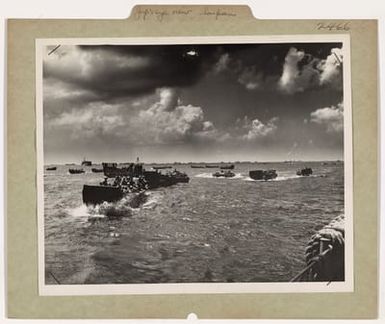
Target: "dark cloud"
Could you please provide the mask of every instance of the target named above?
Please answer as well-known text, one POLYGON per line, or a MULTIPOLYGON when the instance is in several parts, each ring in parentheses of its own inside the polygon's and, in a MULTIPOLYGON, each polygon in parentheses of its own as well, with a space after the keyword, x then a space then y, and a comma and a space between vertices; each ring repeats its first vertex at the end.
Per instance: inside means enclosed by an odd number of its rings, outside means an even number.
MULTIPOLYGON (((45 59, 43 67, 44 78, 48 80, 59 80, 67 83, 69 88, 80 89, 91 92, 100 100, 106 101, 124 97, 141 95, 154 92, 157 87, 187 87, 195 84, 205 75, 220 65, 220 60, 227 56, 229 58, 228 62, 222 62, 229 68, 239 73, 239 82, 244 83, 249 89, 253 89, 268 76, 277 76, 281 74, 285 58, 290 48, 294 47, 311 55, 316 56, 321 59, 326 58, 332 48, 340 46, 340 44, 328 44, 275 44, 238 44, 198 45, 102 45, 98 46, 92 45, 78 46, 74 49, 69 46, 62 46, 51 55, 45 59), (197 55, 188 55, 192 51, 197 55)), ((299 62, 299 66, 305 63, 299 62)))
POLYGON ((317 88, 327 85, 331 85, 341 91, 342 85, 342 77, 338 70, 339 62, 336 57, 338 55, 338 60, 342 60, 342 56, 339 55, 341 51, 341 44, 317 44, 274 44, 258 46, 249 51, 239 46, 236 53, 228 51, 222 54, 218 60, 214 68, 214 73, 231 73, 247 90, 254 91, 262 90, 269 91, 282 90, 283 93, 292 94, 298 92, 302 92, 306 89, 317 88))
POLYGON ((215 61, 215 55, 218 47, 199 47, 196 51, 197 55, 189 55, 188 52, 193 50, 194 46, 157 46, 79 46, 74 50, 63 46, 50 57, 45 60, 43 72, 45 79, 59 80, 67 83, 74 88, 80 88, 95 93, 101 100, 106 101, 121 97, 135 96, 153 92, 160 87, 185 87, 195 84, 207 71, 215 61))

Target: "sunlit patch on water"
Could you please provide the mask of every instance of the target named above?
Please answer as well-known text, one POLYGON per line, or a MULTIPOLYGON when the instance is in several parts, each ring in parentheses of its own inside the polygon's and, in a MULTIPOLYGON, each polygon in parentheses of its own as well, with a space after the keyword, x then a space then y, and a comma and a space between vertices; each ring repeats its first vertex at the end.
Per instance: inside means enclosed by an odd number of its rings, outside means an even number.
POLYGON ((278 181, 284 181, 292 179, 296 179, 303 178, 302 176, 293 175, 289 175, 287 176, 278 176, 278 177, 274 179, 264 180, 256 180, 249 177, 245 177, 243 180, 247 181, 256 182, 264 182, 269 181, 267 182, 278 181))

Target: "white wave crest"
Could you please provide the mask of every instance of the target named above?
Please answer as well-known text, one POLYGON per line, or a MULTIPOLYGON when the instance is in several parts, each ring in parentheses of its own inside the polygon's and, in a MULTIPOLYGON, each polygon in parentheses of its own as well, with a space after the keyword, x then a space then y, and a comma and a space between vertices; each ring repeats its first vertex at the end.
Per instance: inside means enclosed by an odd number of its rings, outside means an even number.
POLYGON ((143 209, 152 209, 156 207, 159 203, 161 199, 162 198, 160 194, 152 193, 151 193, 148 198, 146 202, 142 205, 143 209))
POLYGON ((67 211, 70 216, 77 217, 87 217, 90 215, 89 212, 88 207, 84 204, 83 204, 79 206, 71 209, 68 209, 67 211))
POLYGON ((124 197, 120 200, 116 202, 104 202, 100 204, 87 206, 88 205, 83 204, 75 208, 67 210, 68 214, 75 217, 101 218, 106 217, 128 217, 132 215, 134 211, 142 205, 146 203, 148 195, 144 193, 134 195, 129 195, 124 197))
MULTIPOLYGON (((274 179, 267 180, 268 182, 273 181, 284 181, 294 179, 310 178, 327 177, 324 175, 315 175, 303 176, 299 176, 295 174, 291 174, 289 175, 281 175, 274 179)), ((245 181, 258 182, 266 182, 266 180, 256 180, 249 177, 245 177, 244 179, 245 181)))
POLYGON ((236 173, 234 177, 216 177, 211 173, 202 173, 194 176, 198 178, 216 179, 242 179, 245 177, 240 173, 236 173))

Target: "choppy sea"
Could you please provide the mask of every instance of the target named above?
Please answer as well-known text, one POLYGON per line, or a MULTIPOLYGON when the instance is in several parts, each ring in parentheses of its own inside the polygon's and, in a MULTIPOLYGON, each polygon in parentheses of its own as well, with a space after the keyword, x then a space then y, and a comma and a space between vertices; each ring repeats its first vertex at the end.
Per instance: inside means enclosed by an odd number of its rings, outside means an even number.
POLYGON ((304 249, 312 234, 344 211, 344 162, 307 162, 289 163, 242 163, 234 165, 235 178, 215 178, 211 175, 216 169, 194 169, 187 165, 175 165, 176 169, 188 173, 191 182, 149 191, 146 202, 138 208, 131 208, 128 199, 89 208, 82 203, 82 184, 97 184, 103 179, 103 174, 91 172, 91 167, 83 167, 87 173, 71 175, 67 170, 76 166, 57 165, 57 171, 44 171, 44 196, 45 276, 46 284, 56 284, 54 277, 62 284, 164 283, 185 282, 287 282, 305 266, 304 249), (257 169, 276 169, 279 177, 271 181, 254 181, 248 177, 248 171, 257 169), (309 177, 296 177, 296 170, 306 166, 313 168, 313 175, 309 177))

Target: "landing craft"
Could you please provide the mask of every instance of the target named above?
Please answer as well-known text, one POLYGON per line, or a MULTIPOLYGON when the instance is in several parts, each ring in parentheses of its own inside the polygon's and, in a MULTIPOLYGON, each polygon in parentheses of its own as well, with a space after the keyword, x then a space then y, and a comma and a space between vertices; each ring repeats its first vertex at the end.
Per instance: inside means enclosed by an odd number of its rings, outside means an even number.
POLYGON ((305 167, 307 168, 304 168, 300 170, 299 170, 295 173, 299 176, 308 176, 312 175, 313 171, 311 168, 305 167))
POLYGON ((104 181, 99 184, 101 185, 84 185, 82 193, 84 204, 99 204, 105 201, 108 202, 114 202, 119 200, 128 195, 132 195, 132 199, 138 199, 137 196, 149 189, 171 186, 178 183, 187 183, 190 179, 186 174, 175 170, 164 174, 156 170, 145 170, 142 163, 131 163, 128 167, 118 168, 116 163, 103 163, 103 170, 105 177, 104 181), (113 178, 112 184, 109 179, 113 178))
POLYGON ((70 169, 68 170, 70 174, 79 174, 84 173, 86 172, 82 169, 70 169))
POLYGON ((166 169, 170 169, 173 167, 171 166, 167 166, 169 165, 165 166, 155 166, 151 167, 155 170, 166 169))
POLYGON ((265 180, 263 181, 271 180, 277 178, 277 174, 276 170, 254 170, 249 172, 249 177, 255 180, 265 180))
POLYGON ((225 171, 221 170, 222 171, 218 171, 212 174, 213 176, 219 178, 217 177, 222 177, 227 178, 234 177, 235 175, 234 173, 229 170, 225 171))
POLYGON ((87 160, 84 158, 81 164, 83 166, 91 166, 92 165, 92 161, 87 160))

